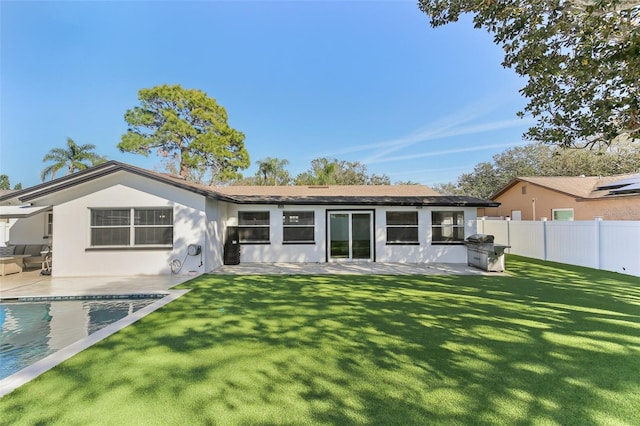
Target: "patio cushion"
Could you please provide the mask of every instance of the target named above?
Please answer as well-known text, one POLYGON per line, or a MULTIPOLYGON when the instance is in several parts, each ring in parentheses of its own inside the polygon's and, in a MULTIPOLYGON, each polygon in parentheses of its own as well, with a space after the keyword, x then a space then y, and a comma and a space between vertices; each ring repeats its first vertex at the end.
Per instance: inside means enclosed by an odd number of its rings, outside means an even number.
POLYGON ((39 257, 41 256, 41 252, 47 249, 47 245, 33 245, 29 244, 31 245, 27 245, 24 251, 24 255, 29 255, 33 257, 39 257))
POLYGON ((26 245, 22 244, 18 245, 14 245, 14 253, 12 254, 19 255, 23 255, 26 245))
POLYGON ((15 247, 13 246, 7 246, 5 247, 0 247, 0 257, 9 257, 15 254, 15 247))

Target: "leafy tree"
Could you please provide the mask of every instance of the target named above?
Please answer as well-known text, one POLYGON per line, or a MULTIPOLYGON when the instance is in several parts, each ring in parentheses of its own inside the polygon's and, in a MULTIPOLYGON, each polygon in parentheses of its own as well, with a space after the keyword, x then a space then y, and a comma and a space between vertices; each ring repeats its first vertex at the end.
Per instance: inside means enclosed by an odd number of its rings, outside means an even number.
POLYGON ((15 184, 13 189, 15 190, 19 190, 23 189, 22 187, 22 183, 18 182, 20 183, 15 184))
POLYGON ((211 174, 210 182, 223 182, 232 180, 238 177, 238 170, 247 168, 250 164, 249 155, 244 144, 244 134, 230 127, 226 110, 201 90, 185 89, 178 85, 163 85, 147 89, 141 89, 138 94, 140 105, 126 112, 125 119, 129 127, 118 146, 121 151, 147 155, 155 151, 163 157, 175 160, 179 175, 185 178, 194 178, 188 171, 193 169, 206 170, 211 174))
POLYGON ((520 147, 511 148, 493 157, 493 162, 483 162, 476 165, 471 173, 462 174, 455 183, 446 183, 432 186, 437 191, 446 195, 467 195, 482 198, 488 198, 514 178, 528 176, 577 176, 582 175, 601 176, 640 172, 640 141, 635 142, 629 140, 613 143, 609 146, 594 150, 554 148, 548 145, 532 144, 520 147))
POLYGON ((95 165, 105 162, 106 158, 95 153, 96 146, 92 144, 79 145, 70 138, 67 138, 67 148, 53 148, 43 157, 43 162, 53 161, 53 163, 45 167, 41 173, 41 180, 45 181, 48 176, 52 179, 59 170, 66 168, 66 174, 71 174, 77 171, 83 170, 95 165))
POLYGON ((288 185, 291 181, 290 173, 284 168, 289 164, 289 160, 268 157, 264 159, 257 161, 258 169, 256 173, 256 183, 263 185, 288 185))
POLYGON ((519 91, 529 100, 519 116, 530 114, 537 119, 537 124, 524 135, 528 139, 567 147, 608 145, 617 138, 640 138, 640 5, 637 1, 621 0, 532 0, 479 1, 473 0, 419 0, 419 8, 430 17, 431 25, 435 27, 457 21, 461 14, 472 14, 475 27, 485 29, 494 35, 494 40, 505 52, 503 66, 513 68, 518 74, 527 78, 527 84, 519 91))
POLYGON ((340 161, 336 159, 330 159, 325 157, 312 160, 310 169, 298 175, 294 180, 297 185, 390 185, 390 179, 387 175, 368 174, 366 165, 359 162, 340 161))

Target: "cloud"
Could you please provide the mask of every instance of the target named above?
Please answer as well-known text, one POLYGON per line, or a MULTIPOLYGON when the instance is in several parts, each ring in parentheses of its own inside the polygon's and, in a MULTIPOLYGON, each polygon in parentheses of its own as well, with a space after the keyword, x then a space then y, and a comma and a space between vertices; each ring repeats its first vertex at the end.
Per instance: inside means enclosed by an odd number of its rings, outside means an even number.
POLYGON ((494 144, 474 146, 452 149, 448 150, 434 151, 422 153, 416 153, 404 155, 374 159, 367 164, 382 163, 412 159, 430 157, 441 156, 455 154, 499 148, 507 148, 526 144, 525 140, 520 142, 501 144, 494 144))

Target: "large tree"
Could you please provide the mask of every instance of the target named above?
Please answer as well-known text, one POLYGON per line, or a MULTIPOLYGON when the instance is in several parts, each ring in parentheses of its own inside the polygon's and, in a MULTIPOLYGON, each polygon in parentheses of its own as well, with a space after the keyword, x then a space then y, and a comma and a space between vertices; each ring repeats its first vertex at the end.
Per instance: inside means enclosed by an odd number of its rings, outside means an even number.
POLYGON ((482 198, 487 198, 516 177, 535 176, 577 176, 582 175, 601 176, 640 172, 640 141, 623 140, 614 142, 609 147, 603 147, 598 150, 588 150, 572 148, 565 149, 539 144, 530 144, 520 147, 511 148, 493 157, 493 162, 483 162, 476 165, 471 173, 462 174, 455 183, 447 183, 432 186, 436 190, 444 194, 476 196, 482 198))
POLYGON ((386 185, 390 184, 390 178, 385 175, 369 174, 366 165, 359 162, 340 161, 336 159, 324 158, 313 159, 309 170, 298 175, 295 179, 296 185, 386 185))
POLYGON ((210 174, 210 183, 226 182, 238 178, 238 170, 247 168, 250 164, 249 155, 244 144, 245 134, 230 127, 226 110, 201 90, 185 89, 178 85, 162 85, 147 89, 141 89, 138 94, 140 105, 126 112, 125 119, 129 127, 117 147, 122 151, 142 154, 146 156, 155 151, 165 159, 177 161, 177 172, 187 180, 202 174, 189 171, 191 170, 207 170, 210 174))
POLYGON ((105 157, 99 155, 95 152, 96 146, 92 144, 78 145, 72 138, 67 138, 67 148, 53 148, 43 157, 43 162, 53 161, 53 163, 45 167, 41 173, 41 180, 45 181, 47 177, 53 179, 58 171, 62 169, 66 169, 66 174, 71 174, 77 171, 86 169, 92 166, 106 161, 105 157))
POLYGON ((521 92, 529 101, 519 116, 530 114, 537 119, 537 124, 524 135, 528 139, 568 147, 605 145, 617 138, 640 139, 640 5, 637 0, 501 0, 419 0, 419 8, 430 17, 431 24, 435 27, 456 21, 464 14, 472 14, 475 28, 484 28, 494 35, 494 41, 503 48, 505 53, 503 66, 512 68, 528 80, 521 92))

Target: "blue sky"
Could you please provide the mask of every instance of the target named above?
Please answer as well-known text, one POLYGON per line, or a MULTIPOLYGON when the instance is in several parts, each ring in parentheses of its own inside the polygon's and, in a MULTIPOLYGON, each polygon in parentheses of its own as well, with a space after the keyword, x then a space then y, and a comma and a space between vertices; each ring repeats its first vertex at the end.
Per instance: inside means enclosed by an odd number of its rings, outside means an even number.
POLYGON ((68 136, 80 144, 95 144, 100 155, 150 169, 161 167, 159 158, 121 153, 115 148, 126 128, 124 112, 138 104, 137 91, 165 83, 203 90, 227 109, 230 125, 243 132, 253 166, 242 173, 253 176, 256 161, 270 156, 289 160, 292 175, 307 170, 312 159, 324 156, 365 163, 371 173, 388 174, 393 182, 409 180, 429 185, 451 181, 507 148, 523 144, 521 135, 532 122, 515 117, 526 101, 517 93, 524 83, 510 70, 501 68, 502 51, 484 30, 474 30, 469 19, 434 30, 414 1, 192 2, 33 2, 1 1, 0 172, 26 187, 38 183, 44 156, 52 147, 64 147, 68 136))

